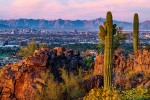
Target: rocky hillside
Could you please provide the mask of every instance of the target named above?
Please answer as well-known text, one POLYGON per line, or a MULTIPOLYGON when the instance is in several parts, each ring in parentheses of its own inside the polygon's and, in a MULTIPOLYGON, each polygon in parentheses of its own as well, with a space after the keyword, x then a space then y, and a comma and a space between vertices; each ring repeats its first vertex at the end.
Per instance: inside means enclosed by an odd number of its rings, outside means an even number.
POLYGON ((80 66, 83 68, 84 68, 83 62, 79 52, 76 52, 72 50, 64 50, 66 49, 59 47, 55 47, 57 48, 51 49, 43 48, 43 49, 36 51, 35 52, 33 56, 29 57, 26 59, 21 61, 14 64, 8 64, 0 70, 0 100, 17 100, 15 99, 22 100, 35 100, 35 94, 41 91, 44 86, 45 86, 45 82, 43 77, 41 74, 41 73, 45 73, 45 75, 47 71, 49 71, 53 74, 55 78, 58 82, 61 81, 61 76, 60 78, 58 68, 63 67, 69 72, 76 71, 79 65, 80 66))
MULTIPOLYGON (((61 19, 55 20, 50 20, 36 19, 38 20, 32 19, 26 19, 10 20, 0 20, 0 24, 4 25, 3 26, 5 25, 6 27, 1 27, 1 25, 0 26, 0 28, 8 28, 8 27, 13 28, 39 28, 44 29, 61 30, 75 29, 82 30, 92 30, 96 31, 98 30, 98 26, 102 24, 105 20, 104 18, 97 18, 99 19, 89 20, 65 20, 61 19)), ((129 22, 119 21, 114 20, 114 23, 118 25, 119 26, 125 27, 123 28, 126 30, 132 30, 132 23, 129 22)), ((146 21, 142 23, 140 23, 140 28, 141 30, 146 29, 150 29, 150 21, 146 21)))
MULTIPOLYGON (((80 53, 78 51, 68 50, 65 49, 60 47, 56 47, 56 48, 51 49, 45 48, 40 49, 42 50, 36 50, 33 56, 28 57, 28 58, 14 64, 8 64, 1 69, 0 72, 0 100, 35 100, 35 96, 36 94, 41 92, 46 85, 45 79, 44 77, 47 72, 53 74, 56 81, 57 82, 61 82, 62 80, 59 74, 60 74, 59 70, 58 69, 62 67, 69 73, 75 73, 80 65, 82 69, 86 69, 84 65, 82 57, 80 57, 80 53)), ((116 88, 128 89, 140 86, 146 87, 146 88, 150 86, 150 52, 146 50, 140 50, 134 55, 130 55, 129 58, 125 57, 121 52, 123 51, 116 51, 114 54, 114 59, 113 80, 114 86, 118 87, 116 88)), ((89 77, 89 79, 87 79, 83 82, 88 91, 93 88, 103 86, 103 69, 104 65, 103 64, 104 58, 103 54, 100 54, 96 56, 94 71, 94 76, 89 77)))

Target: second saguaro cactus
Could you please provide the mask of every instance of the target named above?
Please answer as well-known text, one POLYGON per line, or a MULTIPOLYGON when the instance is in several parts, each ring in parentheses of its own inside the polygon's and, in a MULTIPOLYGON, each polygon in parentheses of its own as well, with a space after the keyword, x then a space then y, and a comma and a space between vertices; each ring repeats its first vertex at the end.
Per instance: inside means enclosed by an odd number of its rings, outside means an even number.
POLYGON ((116 25, 113 26, 113 24, 112 15, 110 11, 108 13, 107 11, 106 22, 104 22, 104 26, 100 25, 102 26, 99 27, 100 31, 98 35, 104 42, 105 43, 104 54, 104 89, 107 90, 107 89, 110 90, 112 85, 112 67, 113 63, 112 65, 113 61, 112 63, 113 55, 112 57, 113 45, 113 32, 115 32, 114 27, 116 27, 116 25))
POLYGON ((138 47, 139 39, 138 41, 139 28, 139 21, 138 14, 136 13, 134 14, 133 27, 133 46, 134 52, 137 51, 138 47))

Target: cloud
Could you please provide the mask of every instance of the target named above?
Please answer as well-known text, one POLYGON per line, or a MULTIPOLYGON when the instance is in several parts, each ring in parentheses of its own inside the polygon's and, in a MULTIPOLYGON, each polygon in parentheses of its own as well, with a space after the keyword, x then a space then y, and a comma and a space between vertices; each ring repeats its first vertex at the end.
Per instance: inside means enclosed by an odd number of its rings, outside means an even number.
POLYGON ((10 18, 13 17, 11 18, 16 17, 29 17, 31 13, 33 13, 36 9, 37 11, 37 9, 41 2, 41 0, 12 0, 10 4, 8 1, 8 4, 2 5, 0 5, 2 8, 0 11, 0 13, 5 15, 7 19, 8 18, 10 18))
POLYGON ((0 7, 1 5, 0 12, 0 18, 6 19, 17 18, 31 18, 50 19, 56 19, 60 18, 67 19, 92 19, 100 17, 105 17, 107 11, 112 11, 114 19, 118 20, 131 21, 132 21, 133 15, 135 12, 139 13, 139 16, 142 16, 140 20, 142 21, 147 20, 149 20, 150 16, 150 7, 149 5, 150 1, 148 0, 9 0, 4 2, 4 0, 0 0, 0 7))

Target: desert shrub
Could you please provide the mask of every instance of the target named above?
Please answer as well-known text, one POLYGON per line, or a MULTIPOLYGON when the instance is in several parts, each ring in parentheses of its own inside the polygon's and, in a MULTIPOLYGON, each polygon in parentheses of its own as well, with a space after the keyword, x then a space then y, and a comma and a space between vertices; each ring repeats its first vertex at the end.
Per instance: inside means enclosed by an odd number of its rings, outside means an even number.
POLYGON ((137 87, 139 88, 134 88, 127 90, 119 91, 115 90, 109 91, 111 90, 104 90, 100 88, 96 88, 91 90, 88 94, 89 95, 87 95, 82 99, 85 100, 149 100, 150 98, 150 91, 149 89, 145 89, 141 87, 137 87))
POLYGON ((18 53, 18 56, 26 58, 29 56, 32 56, 34 53, 34 51, 39 49, 38 46, 38 44, 36 44, 35 40, 33 40, 29 42, 27 46, 24 46, 20 47, 20 49, 18 53))
POLYGON ((40 93, 39 92, 36 96, 37 99, 35 100, 60 100, 61 97, 61 100, 75 100, 79 98, 81 98, 85 95, 85 91, 86 92, 83 84, 81 83, 83 83, 83 79, 81 74, 75 75, 72 73, 68 74, 65 69, 60 69, 61 75, 63 82, 59 82, 55 81, 53 74, 48 72, 46 74, 44 73, 41 74, 42 78, 44 79, 46 84, 40 93))
POLYGON ((117 91, 115 90, 109 91, 111 90, 106 90, 98 88, 94 88, 96 89, 90 89, 92 90, 88 93, 89 94, 82 99, 85 100, 119 100, 119 95, 117 91))
POLYGON ((35 100, 60 100, 58 99, 62 97, 63 90, 62 92, 61 85, 60 84, 54 81, 54 78, 53 74, 52 74, 48 72, 45 73, 43 72, 42 71, 41 75, 43 79, 44 80, 46 85, 44 87, 40 92, 40 93, 37 94, 35 98, 37 99, 35 100))
POLYGON ((120 98, 121 96, 121 100, 149 100, 150 98, 150 90, 142 88, 143 87, 139 87, 137 88, 133 88, 129 90, 121 91, 120 98))
POLYGON ((17 55, 20 57, 22 57, 26 58, 33 55, 35 51, 35 50, 39 50, 39 49, 48 47, 48 45, 44 43, 40 44, 37 44, 35 40, 33 38, 28 44, 27 46, 21 46, 19 51, 17 55))
POLYGON ((68 75, 66 71, 63 69, 61 69, 62 74, 62 78, 64 81, 65 82, 61 83, 63 85, 61 85, 63 89, 65 96, 66 94, 66 99, 68 100, 72 99, 70 100, 74 99, 72 100, 83 97, 85 94, 85 90, 82 86, 83 81, 82 78, 81 74, 77 75, 75 75, 72 73, 71 73, 68 75))
POLYGON ((85 65, 89 68, 87 69, 93 69, 94 65, 94 57, 92 56, 86 56, 84 60, 85 65))

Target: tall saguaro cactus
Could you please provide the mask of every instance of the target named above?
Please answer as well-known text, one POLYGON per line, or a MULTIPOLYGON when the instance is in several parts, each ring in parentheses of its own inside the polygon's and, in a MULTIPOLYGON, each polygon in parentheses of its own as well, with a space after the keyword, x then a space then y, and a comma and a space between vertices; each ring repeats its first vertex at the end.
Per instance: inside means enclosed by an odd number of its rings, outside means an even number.
POLYGON ((134 14, 133 27, 133 46, 134 52, 137 51, 138 47, 138 42, 139 42, 138 38, 139 30, 139 21, 138 14, 136 13, 134 14))
POLYGON ((112 64, 113 66, 112 62, 113 56, 112 57, 113 45, 113 33, 115 32, 114 27, 116 27, 116 25, 113 25, 112 15, 110 11, 108 13, 107 11, 106 22, 104 22, 104 26, 100 25, 102 26, 99 27, 100 31, 98 34, 99 37, 103 40, 105 44, 104 53, 104 89, 109 89, 109 90, 111 89, 112 75, 112 64))

